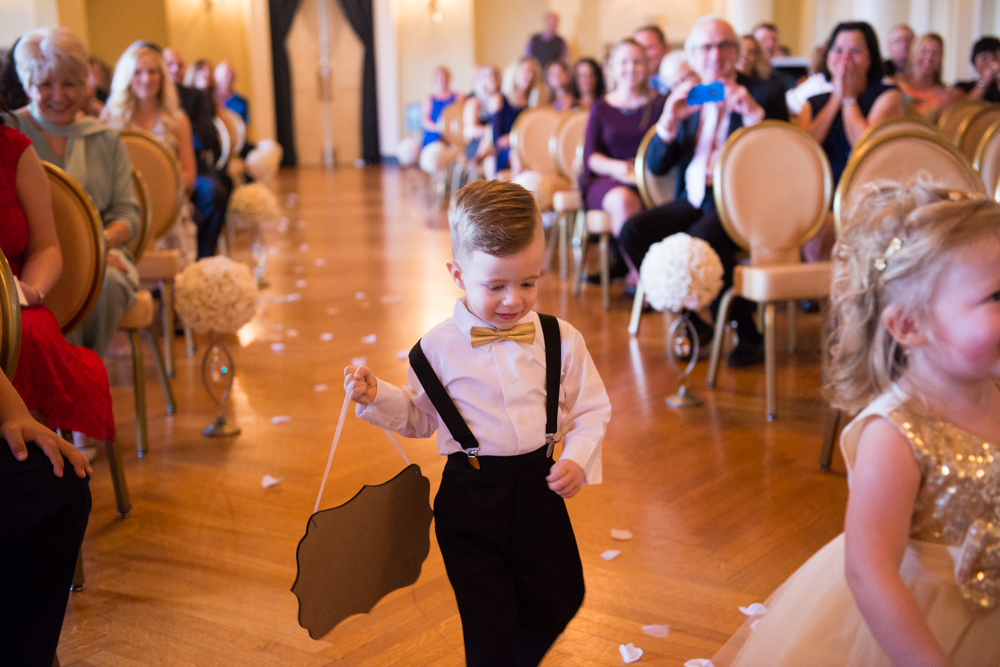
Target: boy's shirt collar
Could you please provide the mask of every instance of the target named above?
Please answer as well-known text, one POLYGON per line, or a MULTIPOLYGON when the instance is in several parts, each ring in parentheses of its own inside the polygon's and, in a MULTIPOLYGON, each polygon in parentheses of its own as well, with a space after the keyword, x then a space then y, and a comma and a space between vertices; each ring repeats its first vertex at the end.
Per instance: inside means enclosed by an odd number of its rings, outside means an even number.
MULTIPOLYGON (((482 320, 468 309, 465 296, 457 298, 453 313, 452 320, 455 325, 466 338, 470 338, 471 328, 474 326, 481 327, 496 328, 490 324, 482 320)), ((536 329, 541 325, 537 314, 533 309, 522 318, 510 326, 528 322, 532 322, 536 325, 536 329)), ((541 336, 536 336, 537 341, 541 336)))

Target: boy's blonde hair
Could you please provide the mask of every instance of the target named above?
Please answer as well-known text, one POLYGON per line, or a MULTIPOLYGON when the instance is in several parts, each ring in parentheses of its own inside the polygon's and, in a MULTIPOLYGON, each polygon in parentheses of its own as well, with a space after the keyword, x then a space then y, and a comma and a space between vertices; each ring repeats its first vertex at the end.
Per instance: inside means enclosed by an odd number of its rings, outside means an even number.
POLYGON ((477 250, 493 256, 503 257, 515 254, 525 249, 537 238, 541 224, 540 215, 534 196, 522 186, 508 182, 476 180, 461 188, 452 199, 448 214, 453 256, 457 260, 462 255, 477 250))
POLYGON ((906 369, 906 353, 882 323, 882 313, 888 305, 901 305, 906 316, 928 322, 938 276, 961 256, 958 252, 987 233, 1000 237, 1000 204, 979 195, 938 189, 926 179, 918 179, 907 186, 888 181, 879 181, 865 187, 853 202, 840 237, 833 251, 833 278, 831 292, 835 328, 831 336, 832 356, 827 395, 833 405, 854 414, 891 386, 906 369))

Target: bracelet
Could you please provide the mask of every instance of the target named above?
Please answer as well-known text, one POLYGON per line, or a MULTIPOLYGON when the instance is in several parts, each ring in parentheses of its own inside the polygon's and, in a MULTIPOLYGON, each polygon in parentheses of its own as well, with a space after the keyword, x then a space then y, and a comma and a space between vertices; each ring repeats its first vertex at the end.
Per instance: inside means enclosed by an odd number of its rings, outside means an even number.
POLYGON ((842 106, 846 107, 851 106, 856 106, 858 103, 856 98, 852 97, 850 98, 846 98, 842 99, 842 106))

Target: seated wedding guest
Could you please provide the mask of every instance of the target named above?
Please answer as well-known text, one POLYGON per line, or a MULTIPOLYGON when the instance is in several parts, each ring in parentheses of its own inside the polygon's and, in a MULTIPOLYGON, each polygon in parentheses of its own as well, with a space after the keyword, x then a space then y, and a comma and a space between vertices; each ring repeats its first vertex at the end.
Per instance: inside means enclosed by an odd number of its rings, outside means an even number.
POLYGON ((653 23, 641 27, 633 32, 632 37, 645 51, 647 59, 647 67, 650 74, 648 84, 651 89, 661 94, 666 94, 670 91, 659 78, 659 70, 662 60, 670 51, 665 34, 661 28, 653 23))
POLYGON ((235 67, 228 61, 221 61, 214 70, 215 96, 219 104, 237 113, 243 120, 246 125, 250 125, 249 104, 246 98, 238 94, 233 87, 236 77, 235 67))
POLYGON ((553 61, 560 60, 568 63, 568 51, 565 41, 557 33, 559 21, 559 14, 553 11, 547 11, 544 17, 544 28, 542 32, 532 35, 527 42, 523 55, 535 59, 542 69, 553 61))
MULTIPOLYGON (((514 167, 515 174, 518 170, 517 165, 512 164, 510 149, 510 132, 517 117, 522 111, 530 106, 534 106, 532 98, 538 99, 538 90, 542 85, 538 61, 531 57, 522 57, 507 69, 512 73, 505 76, 502 85, 502 98, 500 108, 493 114, 491 126, 493 139, 492 154, 487 154, 483 161, 486 177, 493 180, 500 172, 514 167)), ((490 147, 480 145, 480 152, 489 153, 490 147)))
POLYGON ((7 108, 13 110, 20 109, 28 104, 28 98, 18 77, 14 54, 19 39, 10 50, 6 53, 0 66, 0 99, 4 100, 7 108))
MULTIPOLYGON (((614 79, 614 89, 592 105, 585 135, 581 189, 587 209, 602 209, 610 214, 613 234, 616 238, 622 226, 629 217, 642 210, 643 206, 636 186, 635 157, 643 137, 661 114, 666 98, 649 89, 645 50, 630 37, 615 44, 610 54, 610 70, 614 79)), ((625 273, 620 266, 618 276, 625 273)))
POLYGON ((493 115, 499 110, 503 102, 500 90, 500 72, 494 65, 485 65, 477 69, 474 85, 474 93, 465 100, 463 110, 463 125, 466 143, 466 157, 474 163, 480 162, 483 156, 480 152, 482 140, 491 124, 493 115))
POLYGON ((70 444, 33 419, 6 376, 0 373, 0 437, 6 442, 0 442, 0 564, 0 641, 5 665, 24 667, 50 667, 54 663, 76 564, 88 522, 91 506, 89 483, 90 465, 70 444))
POLYGON ((956 88, 966 93, 966 99, 980 99, 990 102, 996 103, 1000 102, 1000 39, 990 36, 979 39, 973 46, 971 60, 977 76, 974 80, 958 82, 956 88))
POLYGON ((97 302, 81 326, 69 334, 68 339, 104 355, 125 311, 136 303, 138 288, 138 275, 125 247, 139 229, 139 207, 134 197, 132 181, 132 168, 128 152, 118 134, 96 119, 77 115, 86 100, 87 52, 80 39, 65 27, 37 29, 23 35, 14 54, 18 73, 30 100, 27 107, 5 118, 5 122, 29 137, 40 158, 64 169, 90 196, 102 219, 104 239, 108 252, 104 284, 97 302))
POLYGON ((213 68, 211 62, 206 59, 202 59, 195 61, 185 74, 183 85, 205 92, 213 104, 213 116, 215 113, 214 109, 217 104, 215 97, 215 87, 213 75, 213 68))
POLYGON ((943 110, 955 101, 957 95, 943 84, 941 76, 944 46, 942 37, 936 33, 928 33, 920 37, 911 58, 910 70, 902 75, 896 75, 895 80, 906 101, 912 103, 916 111, 932 122, 936 122, 943 110))
MULTIPOLYGON (((684 232, 709 242, 720 257, 724 270, 724 289, 731 286, 738 247, 725 232, 715 208, 712 186, 714 166, 729 135, 741 127, 755 125, 765 118, 788 120, 782 87, 772 82, 744 77, 735 67, 739 52, 738 37, 730 24, 715 16, 704 16, 696 22, 685 43, 685 52, 698 78, 690 78, 674 88, 664 105, 646 155, 650 170, 656 174, 665 174, 675 165, 679 168, 676 190, 676 200, 633 216, 622 227, 619 239, 620 246, 634 267, 639 267, 650 245, 678 232, 684 232), (725 90, 725 100, 691 107, 685 99, 699 80, 703 83, 723 82, 725 90)), ((731 366, 749 365, 763 361, 763 340, 753 320, 754 305, 742 299, 735 299, 730 313, 736 322, 739 343, 728 358, 731 366)), ((709 325, 692 314, 694 323, 704 341, 710 340, 713 332, 709 325)))
POLYGON ((557 110, 566 111, 576 107, 576 99, 572 92, 571 79, 567 65, 561 61, 556 61, 549 64, 546 70, 546 82, 550 90, 551 105, 557 110))
POLYGON ((827 43, 823 73, 832 85, 832 92, 811 96, 802 107, 798 124, 823 146, 831 165, 835 189, 854 145, 868 127, 890 118, 901 117, 904 113, 902 96, 894 86, 882 83, 881 59, 877 37, 872 27, 866 22, 846 22, 836 25, 827 43))
POLYGON ((110 87, 111 75, 110 69, 104 61, 92 56, 89 61, 87 84, 87 94, 88 98, 83 108, 83 112, 90 116, 99 117, 107 98, 110 87))
POLYGON ((891 29, 889 35, 889 57, 883 63, 883 76, 892 77, 905 74, 909 69, 909 64, 916 33, 906 24, 898 24, 891 29))
MULTIPOLYGON (((828 41, 823 71, 831 83, 833 91, 809 97, 801 109, 798 124, 822 146, 829 160, 835 189, 845 168, 854 146, 867 128, 890 118, 902 117, 904 113, 903 98, 894 86, 883 83, 881 59, 877 37, 872 27, 867 22, 847 22, 836 25, 828 41)), ((828 219, 821 230, 803 249, 805 259, 810 262, 827 259, 836 239, 832 220, 828 219)))
POLYGON ((769 67, 773 60, 786 55, 781 48, 779 31, 776 25, 772 23, 760 23, 754 27, 752 34, 760 46, 764 62, 768 64, 770 73, 768 78, 772 81, 779 84, 786 91, 795 87, 798 82, 794 76, 778 68, 769 67))
POLYGON ((443 128, 441 116, 445 108, 456 102, 459 95, 450 89, 451 74, 447 67, 439 66, 434 69, 433 80, 434 90, 424 102, 422 107, 421 124, 424 131, 422 146, 426 147, 433 142, 441 141, 443 128))
POLYGON ((794 88, 786 92, 786 103, 791 114, 799 115, 808 98, 832 91, 833 87, 825 74, 826 50, 825 46, 818 46, 814 51, 810 62, 809 75, 794 88))
POLYGON ((737 71, 750 78, 769 79, 771 74, 771 65, 764 57, 760 45, 751 33, 740 37, 740 56, 736 66, 737 71))
MULTIPOLYGON (((196 169, 191 126, 190 121, 180 108, 174 84, 167 75, 166 68, 161 53, 142 42, 135 42, 127 48, 117 63, 108 100, 101 117, 108 126, 117 130, 142 130, 154 134, 173 150, 180 162, 183 182, 188 193, 193 190, 196 178, 196 169)), ((194 262, 202 245, 214 247, 220 229, 198 229, 193 221, 190 202, 185 201, 174 224, 166 234, 156 240, 156 250, 179 249, 182 268, 194 262)))
POLYGON ((577 61, 573 68, 572 87, 572 94, 577 100, 578 107, 583 110, 589 110, 594 101, 603 97, 605 93, 605 85, 603 72, 601 67, 593 58, 585 57, 577 61))
MULTIPOLYGON (((0 247, 21 287, 26 303, 21 308, 21 338, 18 362, 12 385, 35 417, 50 428, 74 432, 81 448, 85 446, 84 435, 103 441, 115 441, 115 430, 107 371, 98 355, 92 350, 72 345, 65 339, 53 314, 41 302, 56 284, 62 271, 62 255, 55 227, 48 177, 29 138, 3 123, 0 116, 0 212, 0 247)), ((0 99, 0 113, 7 110, 0 99)), ((96 449, 89 449, 87 453, 96 454, 96 449)))

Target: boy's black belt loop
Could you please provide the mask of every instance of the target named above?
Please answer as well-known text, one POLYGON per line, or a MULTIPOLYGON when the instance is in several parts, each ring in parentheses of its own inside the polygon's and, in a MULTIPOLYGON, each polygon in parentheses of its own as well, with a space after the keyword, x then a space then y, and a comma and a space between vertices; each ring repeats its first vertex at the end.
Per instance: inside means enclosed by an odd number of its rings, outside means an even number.
MULTIPOLYGON (((473 468, 480 470, 480 464, 478 460, 480 445, 427 359, 418 341, 409 352, 410 365, 440 417, 452 435, 460 444, 473 468)), ((557 318, 550 315, 538 314, 545 344, 546 364, 546 426, 545 431, 546 457, 551 456, 556 439, 558 423, 558 404, 561 375, 561 339, 557 318)))

